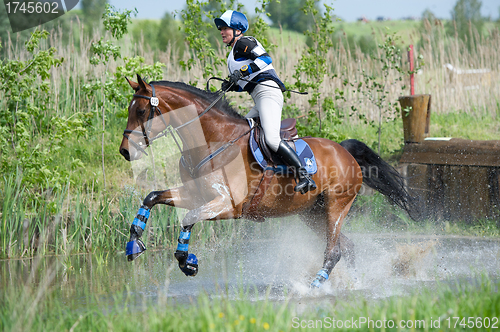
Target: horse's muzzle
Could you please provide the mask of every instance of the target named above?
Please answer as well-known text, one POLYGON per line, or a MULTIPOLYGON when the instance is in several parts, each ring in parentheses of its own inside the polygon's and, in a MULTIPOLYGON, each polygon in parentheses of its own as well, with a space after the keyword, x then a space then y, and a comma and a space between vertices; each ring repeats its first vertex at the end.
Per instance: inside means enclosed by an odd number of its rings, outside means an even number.
POLYGON ((142 157, 142 153, 139 151, 135 149, 120 148, 119 153, 128 161, 132 161, 140 159, 142 157))
POLYGON ((130 154, 128 150, 124 148, 121 148, 120 150, 120 154, 128 161, 130 161, 130 154))

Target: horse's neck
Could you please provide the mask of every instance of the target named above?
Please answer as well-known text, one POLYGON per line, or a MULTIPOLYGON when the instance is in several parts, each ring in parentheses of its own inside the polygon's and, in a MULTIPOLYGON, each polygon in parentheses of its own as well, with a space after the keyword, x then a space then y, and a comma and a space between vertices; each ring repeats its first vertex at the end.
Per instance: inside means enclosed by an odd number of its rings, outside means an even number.
POLYGON ((227 142, 236 138, 248 129, 245 119, 239 119, 214 107, 202 115, 209 103, 202 103, 194 96, 185 93, 174 88, 162 88, 157 91, 165 101, 170 105, 173 110, 169 112, 171 121, 175 127, 179 127, 178 132, 181 137, 184 150, 192 150, 204 146, 213 146, 223 142, 227 142))
POLYGON ((182 138, 184 146, 184 150, 190 150, 204 146, 214 147, 237 138, 244 133, 246 126, 245 121, 241 119, 237 119, 219 110, 214 108, 203 115, 183 128, 179 129, 179 133, 182 138))

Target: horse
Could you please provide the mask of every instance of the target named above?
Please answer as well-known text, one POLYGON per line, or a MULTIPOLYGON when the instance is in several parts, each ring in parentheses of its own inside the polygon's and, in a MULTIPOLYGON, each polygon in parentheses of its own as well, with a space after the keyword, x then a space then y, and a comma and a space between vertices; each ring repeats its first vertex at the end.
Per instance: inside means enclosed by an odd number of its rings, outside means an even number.
POLYGON ((119 150, 120 154, 128 161, 138 160, 147 153, 146 149, 155 139, 175 132, 180 139, 177 144, 182 153, 179 164, 182 187, 150 192, 144 200, 130 229, 130 240, 127 244, 126 254, 129 260, 137 258, 146 248, 140 239, 152 208, 159 203, 189 210, 181 222, 181 229, 175 254, 180 269, 186 276, 195 276, 200 268, 195 255, 189 253, 189 241, 192 228, 198 221, 211 221, 225 219, 244 219, 262 221, 268 218, 296 215, 326 240, 323 265, 311 283, 311 287, 320 287, 329 277, 333 269, 343 255, 350 263, 354 262, 354 243, 341 232, 343 223, 363 183, 385 195, 389 200, 413 215, 413 198, 406 190, 403 177, 366 145, 358 140, 352 139, 339 143, 324 138, 308 137, 303 138, 314 152, 317 164, 317 172, 312 176, 318 188, 305 194, 293 192, 295 177, 290 173, 274 174, 266 177, 266 171, 257 165, 249 147, 251 123, 234 109, 224 97, 222 92, 209 92, 180 82, 158 81, 147 83, 137 74, 137 82, 126 79, 135 92, 128 108, 128 121, 119 150), (266 189, 261 186, 266 178, 268 182, 266 189))

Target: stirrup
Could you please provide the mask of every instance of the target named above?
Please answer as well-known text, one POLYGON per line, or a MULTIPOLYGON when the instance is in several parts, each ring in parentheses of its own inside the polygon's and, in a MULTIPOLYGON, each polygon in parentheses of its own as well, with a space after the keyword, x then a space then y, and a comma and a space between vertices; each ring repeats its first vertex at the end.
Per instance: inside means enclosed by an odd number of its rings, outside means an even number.
POLYGON ((317 187, 315 183, 311 178, 311 180, 307 179, 303 179, 305 180, 300 182, 294 187, 294 191, 303 194, 307 193, 309 191, 317 189, 317 187))
POLYGON ((298 177, 297 181, 297 185, 294 187, 294 191, 303 194, 307 193, 308 191, 317 189, 317 187, 315 183, 312 179, 307 172, 306 168, 301 167, 297 172, 298 177))

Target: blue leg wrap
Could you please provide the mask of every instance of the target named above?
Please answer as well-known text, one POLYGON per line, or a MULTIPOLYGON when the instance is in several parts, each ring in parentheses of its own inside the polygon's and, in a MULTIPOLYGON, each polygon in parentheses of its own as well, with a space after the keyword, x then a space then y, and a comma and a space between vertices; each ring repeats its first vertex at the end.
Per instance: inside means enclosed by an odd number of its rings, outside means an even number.
POLYGON ((189 247, 189 241, 191 233, 190 231, 181 230, 178 240, 177 252, 178 251, 182 251, 187 252, 189 247))
POLYGON ((146 249, 144 243, 139 239, 142 234, 142 232, 145 228, 148 219, 150 214, 150 210, 145 206, 141 206, 137 214, 132 223, 131 231, 131 241, 126 244, 126 248, 125 253, 129 261, 133 260, 142 254, 146 249), (141 227, 142 231, 134 228, 133 226, 141 227))
POLYGON ((175 254, 176 259, 179 261, 179 267, 183 273, 187 276, 195 276, 198 272, 198 261, 197 257, 193 254, 188 254, 189 242, 191 231, 187 229, 183 229, 180 233, 178 240, 178 245, 175 254))
POLYGON ((322 283, 324 283, 324 281, 328 280, 329 277, 328 272, 326 269, 321 269, 317 274, 315 279, 314 280, 311 284, 311 287, 316 288, 320 288, 322 283))
POLYGON ((150 210, 146 208, 148 207, 142 206, 141 207, 132 223, 132 225, 136 225, 140 227, 144 230, 148 219, 150 215, 150 210))

